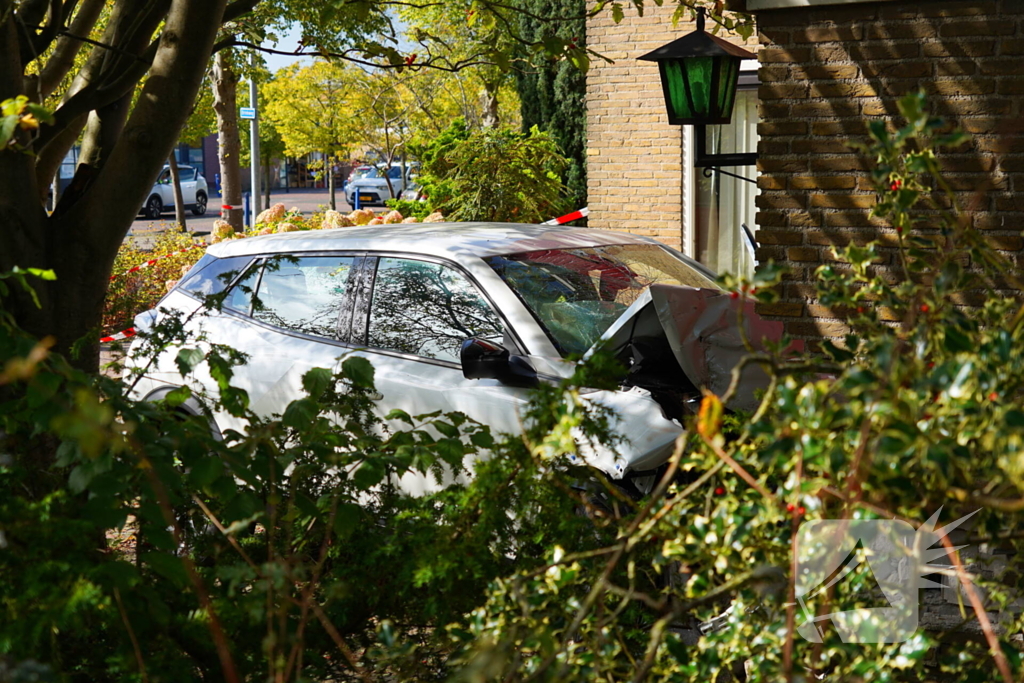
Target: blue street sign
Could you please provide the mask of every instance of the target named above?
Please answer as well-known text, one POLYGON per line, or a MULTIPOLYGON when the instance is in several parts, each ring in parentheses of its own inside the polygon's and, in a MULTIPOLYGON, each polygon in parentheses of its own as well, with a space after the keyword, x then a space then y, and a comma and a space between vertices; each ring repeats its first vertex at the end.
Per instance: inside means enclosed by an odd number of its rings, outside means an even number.
POLYGON ((253 107, 241 107, 239 115, 241 119, 256 119, 256 109, 253 107))

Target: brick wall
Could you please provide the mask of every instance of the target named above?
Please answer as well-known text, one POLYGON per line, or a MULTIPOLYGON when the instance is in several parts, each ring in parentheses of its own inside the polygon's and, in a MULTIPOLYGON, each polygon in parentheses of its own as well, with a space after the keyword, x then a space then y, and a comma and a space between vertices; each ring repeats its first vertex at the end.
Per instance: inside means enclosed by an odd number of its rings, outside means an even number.
POLYGON ((638 57, 693 30, 694 24, 683 21, 673 28, 671 18, 676 5, 668 2, 661 8, 650 2, 641 18, 628 8, 626 19, 615 25, 610 10, 602 12, 587 23, 587 46, 613 60, 613 65, 594 58, 587 76, 588 196, 590 227, 623 230, 654 237, 675 248, 682 247, 683 180, 682 126, 669 126, 656 63, 637 61, 638 57))
POLYGON ((932 0, 925 2, 888 2, 759 12, 760 112, 758 227, 758 258, 787 262, 794 274, 784 286, 782 303, 765 307, 761 312, 786 321, 791 334, 807 337, 841 335, 846 328, 834 314, 814 301, 809 283, 816 266, 831 259, 830 245, 863 244, 874 239, 887 246, 877 270, 895 279, 895 232, 867 215, 875 200, 866 171, 866 160, 847 146, 848 141, 865 140, 866 122, 880 118, 895 122, 896 98, 921 86, 929 93, 932 112, 948 118, 973 135, 972 141, 940 157, 949 179, 976 227, 981 229, 1020 266, 1024 222, 1024 0, 990 0, 979 2, 932 0))

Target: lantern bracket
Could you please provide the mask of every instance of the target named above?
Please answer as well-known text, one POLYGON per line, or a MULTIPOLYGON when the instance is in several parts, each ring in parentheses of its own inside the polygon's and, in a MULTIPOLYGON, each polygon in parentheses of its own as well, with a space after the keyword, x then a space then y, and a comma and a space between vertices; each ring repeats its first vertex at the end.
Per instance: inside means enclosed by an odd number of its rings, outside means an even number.
POLYGON ((696 144, 694 163, 694 167, 743 166, 756 165, 758 157, 757 152, 738 153, 708 154, 706 141, 707 125, 697 125, 693 127, 696 144))
POLYGON ((757 181, 728 171, 725 171, 715 166, 705 166, 702 171, 702 175, 707 178, 711 178, 714 173, 716 173, 734 178, 757 185, 757 181))

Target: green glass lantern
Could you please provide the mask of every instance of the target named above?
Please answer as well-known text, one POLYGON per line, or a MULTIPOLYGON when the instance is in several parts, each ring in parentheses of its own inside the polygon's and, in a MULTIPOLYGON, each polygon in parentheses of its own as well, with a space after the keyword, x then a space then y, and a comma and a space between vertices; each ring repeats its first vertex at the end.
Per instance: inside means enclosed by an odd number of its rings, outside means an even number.
POLYGON ((730 123, 741 61, 755 58, 754 54, 727 41, 707 33, 704 29, 705 23, 704 8, 698 8, 697 27, 695 31, 638 58, 658 63, 670 124, 679 125, 708 125, 730 123))

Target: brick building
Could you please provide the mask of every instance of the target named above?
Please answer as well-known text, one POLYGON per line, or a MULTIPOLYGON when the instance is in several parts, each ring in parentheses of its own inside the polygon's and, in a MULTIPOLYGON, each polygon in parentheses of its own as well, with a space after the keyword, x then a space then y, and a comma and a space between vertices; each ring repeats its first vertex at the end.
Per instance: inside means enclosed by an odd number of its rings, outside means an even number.
MULTIPOLYGON (((869 119, 894 119, 897 97, 922 86, 929 94, 932 110, 973 134, 971 142, 942 155, 942 163, 975 224, 1018 263, 1023 263, 1021 229, 1024 225, 1024 0, 872 0, 745 0, 758 22, 757 152, 756 257, 788 263, 794 273, 784 288, 782 301, 762 311, 784 321, 795 336, 841 335, 845 326, 831 311, 815 303, 809 282, 816 266, 830 259, 830 246, 877 241, 890 246, 878 267, 883 273, 893 265, 895 233, 867 216, 875 198, 867 179, 867 162, 847 144, 864 138, 869 119)), ((700 175, 686 165, 692 129, 668 126, 655 66, 635 61, 635 57, 692 29, 691 25, 672 28, 666 11, 615 25, 603 14, 588 27, 591 47, 618 60, 615 65, 595 67, 588 86, 592 227, 640 228, 722 270, 704 251, 698 220, 700 175), (647 162, 646 174, 629 176, 647 162), (650 165, 658 172, 651 182, 650 165)), ((743 10, 742 0, 730 3, 743 10)))
MULTIPOLYGON (((587 77, 588 181, 589 226, 630 231, 651 236, 688 254, 706 256, 701 259, 717 270, 751 270, 754 254, 743 241, 742 222, 754 227, 756 185, 727 177, 706 178, 694 165, 695 143, 692 127, 668 125, 657 65, 636 58, 694 29, 693 23, 684 21, 673 28, 671 18, 675 4, 646 7, 643 17, 629 16, 617 25, 607 11, 587 22, 587 46, 615 62, 610 64, 594 59, 587 77), (715 199, 724 192, 727 215, 720 217, 715 199), (730 223, 731 231, 716 231, 718 223, 730 223)), ((729 151, 753 151, 756 140, 757 99, 756 63, 752 59, 742 80, 733 122, 717 137, 729 151)), ((755 168, 732 169, 754 180, 755 168)))

